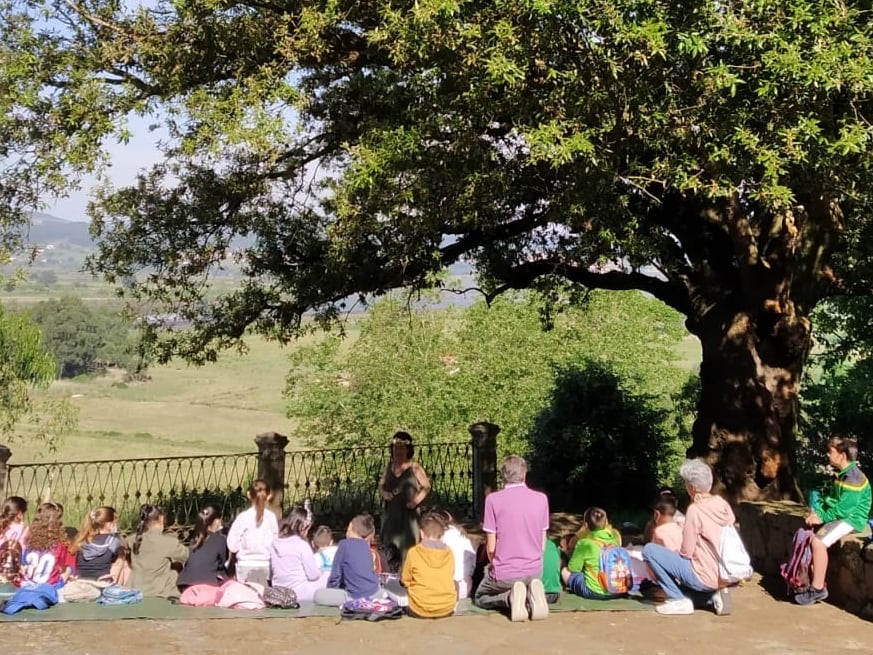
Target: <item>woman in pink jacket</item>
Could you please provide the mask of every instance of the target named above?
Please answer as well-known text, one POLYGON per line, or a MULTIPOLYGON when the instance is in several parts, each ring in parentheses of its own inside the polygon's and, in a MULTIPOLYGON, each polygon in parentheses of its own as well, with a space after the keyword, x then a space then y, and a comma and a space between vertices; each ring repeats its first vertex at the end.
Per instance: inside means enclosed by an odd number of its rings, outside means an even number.
POLYGON ((681 547, 678 553, 653 543, 647 544, 643 550, 643 557, 667 596, 668 601, 656 607, 656 612, 667 615, 680 615, 693 614, 695 606, 710 607, 719 615, 730 614, 731 602, 728 589, 719 578, 718 551, 723 527, 735 524, 735 516, 729 504, 721 497, 710 493, 713 481, 711 468, 701 460, 688 460, 680 469, 680 475, 685 483, 691 502, 686 514, 681 547))

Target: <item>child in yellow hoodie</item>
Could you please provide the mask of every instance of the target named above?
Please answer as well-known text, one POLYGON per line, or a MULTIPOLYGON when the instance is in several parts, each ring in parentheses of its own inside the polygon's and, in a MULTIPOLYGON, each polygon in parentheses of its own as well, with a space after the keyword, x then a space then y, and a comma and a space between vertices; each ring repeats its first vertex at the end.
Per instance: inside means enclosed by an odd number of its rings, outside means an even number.
POLYGON ((445 526, 437 513, 428 513, 421 519, 420 526, 421 541, 407 552, 402 569, 401 580, 408 593, 408 615, 418 618, 441 618, 451 616, 455 609, 458 599, 454 576, 455 563, 453 553, 442 541, 445 526))

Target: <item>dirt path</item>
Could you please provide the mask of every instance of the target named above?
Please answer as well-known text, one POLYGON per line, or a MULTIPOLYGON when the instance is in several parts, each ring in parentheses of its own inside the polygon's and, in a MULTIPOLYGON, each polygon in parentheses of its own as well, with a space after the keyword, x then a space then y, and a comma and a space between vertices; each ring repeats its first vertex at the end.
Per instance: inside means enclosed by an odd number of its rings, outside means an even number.
POLYGON ((377 653, 384 655, 414 652, 450 655, 525 653, 615 653, 649 655, 806 654, 873 652, 873 624, 827 604, 804 609, 774 600, 757 584, 751 584, 737 591, 733 615, 721 618, 701 611, 690 617, 663 617, 650 612, 599 612, 554 614, 544 622, 513 624, 501 616, 465 616, 436 621, 403 620, 373 624, 326 619, 262 620, 245 619, 198 621, 147 621, 9 624, 2 626, 2 653, 111 655, 115 653, 178 655, 223 653, 245 655, 377 653))

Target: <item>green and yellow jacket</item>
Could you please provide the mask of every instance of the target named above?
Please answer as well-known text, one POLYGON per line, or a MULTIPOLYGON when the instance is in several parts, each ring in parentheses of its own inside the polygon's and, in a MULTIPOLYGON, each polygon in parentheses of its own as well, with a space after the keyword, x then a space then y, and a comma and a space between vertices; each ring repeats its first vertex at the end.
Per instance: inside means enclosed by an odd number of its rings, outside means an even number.
POLYGON ((852 461, 847 466, 837 473, 836 477, 813 504, 812 508, 824 523, 837 520, 843 520, 850 524, 855 530, 860 532, 865 530, 873 500, 870 483, 858 466, 857 461, 852 461))

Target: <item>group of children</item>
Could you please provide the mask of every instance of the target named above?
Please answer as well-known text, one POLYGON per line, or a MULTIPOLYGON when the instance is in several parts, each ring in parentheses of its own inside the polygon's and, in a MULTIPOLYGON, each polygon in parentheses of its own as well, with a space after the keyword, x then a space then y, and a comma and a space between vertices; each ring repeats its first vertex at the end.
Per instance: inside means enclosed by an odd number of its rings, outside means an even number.
MULTIPOLYGON (((420 542, 405 553, 400 569, 373 546, 375 524, 370 514, 358 514, 348 524, 344 538, 336 546, 329 526, 314 527, 310 506, 294 507, 279 520, 268 508, 272 491, 264 480, 256 480, 247 491, 251 506, 236 517, 226 534, 220 510, 210 505, 200 510, 189 546, 164 531, 164 513, 155 505, 143 504, 135 532, 124 541, 117 533, 117 515, 110 506, 91 510, 72 539, 63 528, 63 506, 48 501, 40 504, 29 527, 25 522, 27 502, 19 497, 7 498, 0 513, 0 582, 62 586, 70 579, 107 581, 140 589, 145 596, 177 597, 193 585, 220 585, 234 576, 238 581, 293 589, 298 600, 338 606, 353 598, 404 597, 409 615, 434 619, 454 613, 458 600, 472 596, 476 564, 484 564, 464 532, 446 511, 429 511, 420 520, 420 542)), ((556 602, 564 590, 587 599, 604 600, 620 596, 604 576, 604 550, 622 547, 622 539, 602 508, 588 508, 579 532, 545 543, 541 578, 548 603, 556 602)), ((801 605, 816 602, 828 596, 824 584, 828 546, 841 536, 861 529, 870 511, 870 484, 857 467, 857 443, 836 439, 829 443, 828 460, 838 474, 828 493, 812 496, 808 524, 825 524, 813 551, 814 578, 809 593, 796 599, 801 605)), ((644 532, 644 539, 678 553, 683 543, 683 517, 672 489, 663 488, 653 504, 652 517, 644 532)), ((621 549, 631 555, 629 574, 644 592, 652 577, 636 548, 621 549)))

